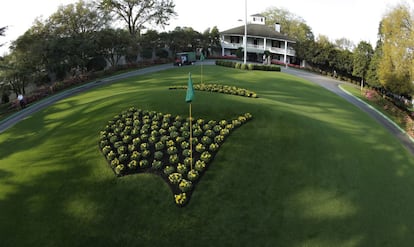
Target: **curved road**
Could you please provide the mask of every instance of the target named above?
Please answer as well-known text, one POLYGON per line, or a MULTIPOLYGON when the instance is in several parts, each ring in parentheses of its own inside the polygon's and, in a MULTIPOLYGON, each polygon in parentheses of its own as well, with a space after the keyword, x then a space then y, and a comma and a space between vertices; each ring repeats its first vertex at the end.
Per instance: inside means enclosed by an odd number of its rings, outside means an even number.
MULTIPOLYGON (((339 86, 345 83, 335 79, 296 69, 286 68, 282 68, 283 72, 303 78, 319 85, 345 99, 359 108, 371 116, 398 138, 406 148, 409 151, 414 155, 414 142, 405 132, 389 119, 364 102, 349 94, 343 91, 339 86)), ((160 71, 173 68, 173 64, 166 64, 146 68, 113 76, 99 80, 94 81, 66 91, 51 96, 29 106, 21 111, 17 112, 0 122, 0 134, 20 121, 33 114, 60 100, 90 89, 99 86, 112 83, 116 81, 134 76, 157 72, 160 71)), ((209 60, 204 62, 205 65, 213 65, 215 64, 213 60, 209 60)))
POLYGON ((346 83, 341 81, 328 77, 296 69, 289 68, 285 68, 281 70, 285 73, 297 76, 303 78, 321 86, 343 98, 349 102, 356 106, 376 120, 400 140, 407 150, 411 152, 412 155, 414 155, 414 143, 413 139, 408 136, 408 134, 387 117, 369 105, 357 98, 349 94, 341 89, 340 85, 346 83))
POLYGON ((95 87, 103 85, 112 83, 116 81, 135 76, 150 73, 152 73, 168 69, 173 68, 173 64, 165 64, 141 69, 135 71, 124 73, 88 83, 56 94, 46 98, 27 107, 13 114, 4 120, 0 121, 0 134, 20 121, 26 118, 34 113, 43 109, 53 104, 58 101, 68 97, 88 90, 95 87))

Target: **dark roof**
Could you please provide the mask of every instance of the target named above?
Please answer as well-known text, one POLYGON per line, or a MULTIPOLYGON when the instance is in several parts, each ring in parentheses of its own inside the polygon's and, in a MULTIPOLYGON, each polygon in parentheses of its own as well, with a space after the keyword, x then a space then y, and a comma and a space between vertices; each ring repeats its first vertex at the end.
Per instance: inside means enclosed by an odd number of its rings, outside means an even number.
MULTIPOLYGON (((274 29, 268 26, 261 24, 248 24, 247 27, 247 36, 268 37, 273 39, 286 40, 291 42, 295 42, 295 40, 274 30, 274 29)), ((238 27, 237 27, 221 32, 221 34, 232 35, 244 35, 245 26, 243 25, 238 27)))
POLYGON ((264 15, 260 14, 255 14, 250 16, 254 17, 266 17, 264 15))

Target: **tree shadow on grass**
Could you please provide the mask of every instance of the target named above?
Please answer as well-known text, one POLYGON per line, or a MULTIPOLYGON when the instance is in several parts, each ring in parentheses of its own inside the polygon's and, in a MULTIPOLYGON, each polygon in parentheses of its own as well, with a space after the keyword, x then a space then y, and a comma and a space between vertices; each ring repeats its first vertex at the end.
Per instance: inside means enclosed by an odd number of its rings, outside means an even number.
MULTIPOLYGON (((302 97, 287 98, 288 93, 275 96, 269 95, 257 100, 221 95, 206 104, 199 103, 199 109, 219 116, 237 111, 252 112, 254 119, 233 133, 222 147, 208 171, 197 186, 190 203, 184 208, 175 207, 169 188, 162 179, 146 174, 116 178, 97 148, 98 132, 112 116, 132 105, 122 99, 104 97, 90 103, 77 102, 75 98, 64 102, 68 108, 81 105, 62 118, 46 119, 55 128, 49 128, 43 134, 54 136, 46 142, 33 145, 32 149, 47 147, 47 151, 34 160, 34 165, 24 163, 2 178, 0 183, 9 183, 14 187, 3 194, 0 200, 0 229, 3 246, 213 246, 409 246, 413 243, 414 171, 414 159, 381 127, 362 113, 340 105, 342 101, 329 94, 318 95, 313 105, 302 97), (108 110, 106 105, 117 105, 108 110), (218 109, 225 112, 213 113, 218 109), (237 109, 231 108, 236 103, 237 109)), ((144 109, 163 110, 169 102, 158 102, 145 105, 144 109)), ((13 154, 25 157, 29 151, 22 149, 13 154)), ((149 100, 144 93, 134 106, 149 100)), ((199 99, 205 101, 209 94, 198 94, 199 99)), ((303 94, 315 92, 304 89, 303 94)), ((172 108, 172 114, 179 110, 172 108)), ((270 85, 269 90, 277 90, 270 85)))

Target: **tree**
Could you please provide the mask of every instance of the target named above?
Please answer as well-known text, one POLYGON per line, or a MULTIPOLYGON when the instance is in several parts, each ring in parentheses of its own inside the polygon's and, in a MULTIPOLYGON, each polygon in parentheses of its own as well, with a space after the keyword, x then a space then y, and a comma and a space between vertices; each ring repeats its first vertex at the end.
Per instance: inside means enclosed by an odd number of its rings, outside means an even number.
POLYGON ((272 7, 267 9, 262 13, 266 18, 266 24, 272 27, 278 22, 281 26, 281 33, 297 41, 295 48, 297 58, 305 60, 310 60, 312 57, 311 52, 311 48, 314 44, 315 38, 311 28, 308 26, 303 18, 296 15, 283 8, 272 7))
POLYGON ((369 66, 366 77, 366 81, 372 86, 378 87, 381 86, 379 79, 378 72, 378 70, 379 64, 383 55, 382 52, 382 42, 383 41, 379 40, 378 41, 371 60, 369 66))
POLYGON ((157 48, 159 47, 160 39, 158 32, 154 30, 149 30, 139 38, 139 42, 141 49, 141 57, 145 58, 146 59, 152 59, 156 49, 157 48))
POLYGON ((201 34, 190 27, 176 27, 174 30, 168 33, 168 40, 166 41, 166 45, 170 48, 174 55, 177 52, 194 51, 199 47, 201 46, 202 34, 201 34))
POLYGON ((161 26, 167 25, 170 17, 177 15, 174 10, 175 5, 172 0, 102 0, 100 3, 101 9, 114 13, 118 19, 124 21, 127 25, 130 34, 134 36, 140 36, 141 30, 145 28, 145 24, 152 23, 161 26))
POLYGON ((92 2, 85 2, 81 0, 78 3, 62 6, 53 14, 49 17, 45 24, 49 38, 47 51, 49 56, 54 62, 55 71, 62 76, 67 72, 75 69, 86 70, 91 60, 98 56, 97 37, 98 32, 107 26, 109 19, 107 13, 100 11, 97 5, 92 2))
POLYGON ((355 47, 355 44, 350 40, 344 37, 343 38, 337 39, 335 40, 335 44, 339 49, 353 51, 355 47))
POLYGON ((318 67, 322 69, 322 70, 329 71, 334 69, 333 67, 333 63, 336 56, 335 47, 331 42, 330 42, 328 37, 320 34, 316 41, 312 46, 311 49, 310 58, 309 62, 313 65, 318 67))
POLYGON ((11 48, 11 54, 14 59, 13 62, 12 67, 25 71, 26 74, 25 78, 38 85, 45 83, 49 81, 47 77, 46 66, 46 58, 44 53, 45 45, 45 41, 41 35, 34 33, 30 29, 12 43, 11 48))
MULTIPOLYGON (((7 26, 3 27, 0 27, 0 36, 5 36, 5 32, 7 28, 7 26)), ((1 44, 0 42, 0 47, 4 45, 5 44, 1 44)))
POLYGON ((51 32, 60 37, 69 37, 80 36, 87 33, 93 33, 100 30, 106 28, 109 21, 109 17, 106 13, 99 10, 99 6, 91 2, 86 2, 81 0, 76 3, 65 5, 60 6, 56 12, 51 15, 48 19, 47 25, 51 32))
POLYGON ((379 63, 378 70, 379 81, 383 85, 385 89, 397 94, 410 94, 413 92, 414 68, 414 40, 413 17, 409 8, 407 5, 399 5, 386 14, 381 23, 381 38, 383 42, 382 49, 382 57, 379 63))
POLYGON ((31 73, 30 69, 26 65, 24 54, 22 54, 15 52, 4 57, 2 63, 9 69, 2 70, 0 76, 2 81, 5 82, 5 85, 10 87, 13 91, 17 97, 19 93, 20 94, 25 94, 25 90, 30 81, 31 73))
POLYGON ((7 28, 6 26, 4 27, 0 27, 0 36, 4 36, 5 34, 5 32, 7 28))
POLYGON ((100 31, 97 35, 97 43, 98 53, 104 57, 109 63, 113 67, 118 65, 121 57, 126 55, 128 49, 132 44, 132 40, 130 36, 126 30, 120 29, 106 29, 100 31))
POLYGON ((208 57, 212 52, 217 51, 221 48, 220 37, 220 33, 216 25, 211 29, 209 28, 204 31, 201 37, 201 48, 203 48, 203 51, 208 57))
POLYGON ((330 59, 332 59, 333 62, 330 63, 332 69, 336 71, 340 74, 349 78, 352 74, 354 65, 353 60, 353 53, 350 51, 346 49, 346 50, 339 49, 335 47, 331 52, 333 54, 330 59))
POLYGON ((355 49, 353 55, 353 75, 361 78, 361 86, 362 88, 365 78, 366 80, 368 69, 369 71, 369 66, 373 55, 374 53, 373 49, 370 43, 363 41, 361 41, 355 49))

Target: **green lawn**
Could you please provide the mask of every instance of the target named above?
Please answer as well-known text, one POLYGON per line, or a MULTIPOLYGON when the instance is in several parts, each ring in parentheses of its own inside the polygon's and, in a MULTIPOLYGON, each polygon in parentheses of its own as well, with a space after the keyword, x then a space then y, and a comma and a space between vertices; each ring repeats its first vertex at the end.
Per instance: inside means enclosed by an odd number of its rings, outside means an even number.
POLYGON ((193 116, 208 119, 230 119, 246 112, 252 113, 254 118, 232 133, 220 150, 212 164, 197 186, 189 204, 184 208, 176 207, 168 186, 161 178, 146 174, 116 178, 98 148, 99 132, 112 117, 131 106, 185 117, 188 113, 184 90, 167 90, 171 85, 186 85, 188 72, 192 71, 194 82, 199 80, 200 66, 188 66, 130 79, 103 87, 63 100, 23 121, 0 135, 0 226, 1 246, 273 246, 412 246, 414 242, 414 159, 397 140, 367 115, 337 96, 313 84, 282 73, 238 70, 213 66, 204 66, 204 81, 238 86, 257 92, 260 98, 256 99, 197 91, 193 105, 193 116))

